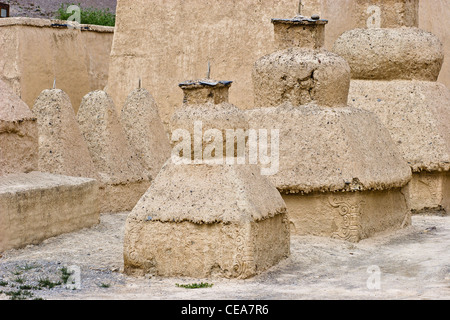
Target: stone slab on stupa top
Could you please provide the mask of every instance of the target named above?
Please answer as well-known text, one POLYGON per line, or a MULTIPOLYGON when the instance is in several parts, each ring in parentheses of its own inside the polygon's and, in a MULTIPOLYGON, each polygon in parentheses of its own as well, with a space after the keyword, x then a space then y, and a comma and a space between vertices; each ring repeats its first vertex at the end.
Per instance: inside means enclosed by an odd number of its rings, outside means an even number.
POLYGON ((325 43, 325 25, 329 22, 316 16, 315 15, 314 19, 305 17, 300 15, 290 19, 271 19, 275 30, 275 43, 279 49, 284 49, 294 47, 298 47, 316 49, 322 48, 325 43))
POLYGON ((16 95, 6 83, 0 80, 0 176, 13 173, 27 173, 38 169, 38 130, 36 120, 28 106, 16 95))
POLYGON ((57 89, 44 90, 37 99, 33 108, 33 113, 37 119, 39 131, 39 171, 70 176, 87 177, 98 180, 99 178, 85 141, 80 131, 74 110, 69 97, 64 91, 57 89))
POLYGON ((205 78, 206 79, 194 80, 190 80, 180 83, 179 86, 183 91, 184 95, 183 102, 185 104, 193 105, 200 104, 209 104, 207 103, 218 104, 228 102, 229 94, 229 89, 233 81, 219 81, 211 79, 205 78))

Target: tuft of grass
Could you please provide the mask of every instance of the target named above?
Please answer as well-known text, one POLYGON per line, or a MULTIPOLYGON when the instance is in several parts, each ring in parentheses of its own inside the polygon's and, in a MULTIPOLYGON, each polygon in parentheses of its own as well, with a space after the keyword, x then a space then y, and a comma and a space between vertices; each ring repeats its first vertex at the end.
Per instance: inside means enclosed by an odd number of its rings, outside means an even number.
POLYGON ((108 288, 112 285, 105 283, 101 283, 99 286, 99 287, 104 288, 108 288))
POLYGON ((19 289, 24 290, 40 290, 40 288, 34 286, 28 285, 23 285, 19 286, 19 289))
POLYGON ((62 283, 58 281, 59 282, 54 282, 52 281, 48 278, 43 278, 45 279, 40 279, 39 278, 38 283, 40 287, 44 287, 50 289, 51 289, 62 284, 62 283))
POLYGON ((212 284, 206 283, 200 282, 202 283, 183 284, 178 284, 177 282, 176 286, 179 287, 187 289, 193 289, 206 288, 210 288, 214 285, 212 284))
POLYGON ((76 5, 80 8, 80 12, 81 24, 88 24, 106 26, 115 26, 116 15, 111 12, 109 8, 105 9, 99 9, 91 7, 87 8, 83 8, 80 4, 72 3, 62 3, 60 8, 55 12, 55 18, 61 20, 67 20, 74 14, 71 12, 67 13, 67 9, 72 5, 76 5))
POLYGON ((24 266, 18 266, 16 267, 18 270, 27 271, 34 269, 38 267, 37 265, 31 264, 26 263, 24 266))
POLYGON ((8 285, 8 282, 6 281, 0 280, 0 287, 4 287, 8 285))
POLYGON ((18 277, 20 276, 16 277, 16 278, 12 280, 15 282, 19 284, 24 284, 26 280, 24 277, 18 277))
POLYGON ((29 291, 25 290, 18 290, 14 291, 2 292, 3 293, 8 296, 9 296, 10 300, 25 300, 30 298, 33 297, 33 293, 29 291))
POLYGON ((61 279, 63 284, 67 284, 68 281, 70 277, 73 273, 74 272, 69 272, 67 268, 66 267, 62 267, 64 268, 61 268, 62 276, 61 274, 61 279))

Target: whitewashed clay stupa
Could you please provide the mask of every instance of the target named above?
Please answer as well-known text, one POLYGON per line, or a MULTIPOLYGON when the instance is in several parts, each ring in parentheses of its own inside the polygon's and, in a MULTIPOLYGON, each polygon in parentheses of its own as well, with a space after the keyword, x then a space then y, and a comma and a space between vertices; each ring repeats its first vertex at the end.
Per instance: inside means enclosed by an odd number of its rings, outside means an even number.
POLYGON ((344 57, 350 64, 352 75, 349 98, 349 102, 352 106, 374 112, 389 130, 394 142, 414 172, 410 189, 412 209, 417 212, 434 210, 450 212, 450 90, 437 81, 444 60, 443 47, 437 36, 417 28, 418 24, 419 0, 358 0, 356 10, 361 13, 358 24, 359 28, 344 33, 335 43, 333 51, 344 57))
POLYGON ((77 115, 77 120, 83 137, 86 142, 100 180, 100 207, 102 213, 131 211, 150 185, 150 175, 142 166, 129 143, 113 102, 109 95, 102 91, 94 91, 84 97, 77 115))
POLYGON ((4 82, 0 81, 0 252, 14 248, 20 248, 30 244, 37 244, 46 239, 61 234, 93 226, 99 222, 100 213, 98 203, 98 183, 92 179, 50 174, 38 171, 38 128, 36 119, 28 107, 4 82))
MULTIPOLYGON (((222 134, 226 129, 235 130, 249 128, 245 118, 238 108, 228 103, 228 89, 231 82, 216 82, 208 79, 204 81, 191 81, 180 85, 185 93, 184 105, 174 114, 171 124, 174 147, 172 158, 165 164, 147 192, 127 218, 124 242, 124 269, 126 274, 141 275, 149 274, 168 277, 180 276, 198 278, 220 277, 231 278, 249 278, 273 266, 290 254, 290 233, 285 204, 280 194, 260 172, 258 166, 231 164, 225 164, 221 148, 227 141, 222 134)), ((234 159, 234 149, 230 157, 234 159)))
POLYGON ((323 49, 326 20, 307 18, 300 15, 293 19, 274 19, 275 39, 278 51, 263 57, 255 63, 253 74, 256 108, 247 112, 252 128, 280 129, 280 171, 269 178, 282 194, 287 205, 292 234, 325 236, 356 242, 382 231, 400 228, 410 223, 410 211, 408 189, 407 185, 411 178, 411 170, 394 145, 389 134, 375 115, 367 111, 347 106, 348 92, 350 84, 350 67, 344 59, 323 49))

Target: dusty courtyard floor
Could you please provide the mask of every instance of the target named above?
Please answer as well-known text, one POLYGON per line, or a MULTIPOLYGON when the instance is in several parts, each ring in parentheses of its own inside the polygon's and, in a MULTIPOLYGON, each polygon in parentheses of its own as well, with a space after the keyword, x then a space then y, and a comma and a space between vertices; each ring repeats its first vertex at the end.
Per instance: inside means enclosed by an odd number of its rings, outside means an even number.
POLYGON ((5 252, 0 260, 0 300, 12 298, 10 292, 18 291, 21 285, 30 299, 40 298, 48 300, 71 299, 99 299, 204 300, 269 300, 350 299, 450 299, 450 217, 429 216, 423 215, 413 217, 413 226, 394 233, 383 234, 356 244, 352 244, 336 240, 313 237, 292 237, 291 254, 289 258, 267 272, 249 280, 130 278, 120 272, 123 266, 122 255, 123 228, 126 217, 124 213, 115 215, 103 215, 99 226, 46 240, 43 244, 5 252), (81 289, 69 290, 63 285, 57 285, 53 288, 36 288, 39 278, 57 282, 61 277, 61 268, 77 265, 81 271, 81 289), (369 289, 367 282, 378 267, 380 272, 380 289, 369 289), (175 284, 188 284, 202 282, 213 284, 212 288, 196 289, 182 289, 175 284))

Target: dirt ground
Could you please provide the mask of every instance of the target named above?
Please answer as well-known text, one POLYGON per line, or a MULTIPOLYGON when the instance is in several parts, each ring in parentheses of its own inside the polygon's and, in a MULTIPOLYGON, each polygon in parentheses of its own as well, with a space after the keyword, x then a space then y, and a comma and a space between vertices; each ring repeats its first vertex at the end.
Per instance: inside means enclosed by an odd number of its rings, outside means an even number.
POLYGON ((81 287, 71 291, 62 284, 50 289, 31 290, 29 298, 51 300, 248 300, 293 300, 330 299, 348 300, 371 299, 381 300, 422 299, 441 300, 450 299, 450 217, 420 215, 413 217, 413 226, 393 233, 382 234, 356 244, 330 239, 315 237, 293 237, 291 243, 291 256, 265 273, 248 280, 165 278, 150 277, 134 278, 122 275, 123 262, 122 258, 123 228, 127 213, 112 215, 102 215, 100 224, 92 228, 46 240, 42 244, 5 252, 0 260, 0 300, 12 298, 5 293, 16 290, 19 286, 16 281, 33 286, 39 279, 48 278, 56 280, 60 277, 61 268, 76 265, 81 269, 81 287), (202 282, 213 284, 212 288, 196 289, 179 288, 176 284, 190 284, 202 282), (369 279, 380 279, 374 283, 369 279), (371 285, 379 283, 379 287, 371 285))
POLYGON ((10 16, 15 17, 49 18, 53 18, 55 13, 62 3, 79 4, 83 7, 91 7, 101 9, 107 9, 109 8, 112 13, 116 11, 117 0, 0 0, 0 2, 10 4, 10 16))

